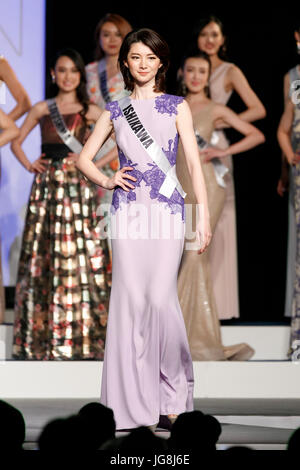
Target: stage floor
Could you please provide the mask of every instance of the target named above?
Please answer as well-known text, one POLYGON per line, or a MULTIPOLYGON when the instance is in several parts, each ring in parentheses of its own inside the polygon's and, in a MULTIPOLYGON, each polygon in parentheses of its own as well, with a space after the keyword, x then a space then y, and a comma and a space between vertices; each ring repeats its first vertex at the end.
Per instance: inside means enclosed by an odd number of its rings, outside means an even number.
MULTIPOLYGON (((195 384, 194 389, 194 408, 213 415, 218 419, 222 426, 222 432, 218 445, 218 450, 233 445, 248 445, 256 449, 284 450, 292 431, 300 426, 300 361, 291 362, 286 359, 289 339, 289 327, 281 325, 267 326, 249 326, 222 326, 222 343, 227 345, 246 342, 255 348, 255 354, 250 361, 197 361, 193 363, 195 384)), ((99 402, 103 361, 11 361, 12 331, 12 312, 8 311, 6 316, 9 322, 0 326, 0 398, 9 402, 21 410, 24 415, 27 427, 25 448, 32 449, 36 447, 36 440, 43 427, 49 420, 75 413, 85 404, 95 400, 99 402)), ((157 434, 165 438, 169 437, 169 431, 157 429, 157 434)), ((117 436, 124 433, 117 432, 117 436)))
MULTIPOLYGON (((217 446, 219 450, 223 450, 232 445, 248 445, 254 449, 267 450, 285 450, 287 442, 293 430, 300 426, 300 400, 286 400, 283 407, 282 400, 236 399, 196 399, 194 408, 213 415, 221 422, 222 432, 217 446)), ((43 427, 48 421, 58 417, 62 417, 77 413, 82 406, 92 401, 100 400, 96 397, 85 399, 9 399, 7 401, 18 408, 23 414, 26 424, 26 442, 24 448, 29 449, 35 449, 37 439, 43 427)), ((156 434, 168 440, 170 434, 167 430, 157 429, 156 434)), ((126 434, 126 432, 116 432, 117 436, 126 434)))

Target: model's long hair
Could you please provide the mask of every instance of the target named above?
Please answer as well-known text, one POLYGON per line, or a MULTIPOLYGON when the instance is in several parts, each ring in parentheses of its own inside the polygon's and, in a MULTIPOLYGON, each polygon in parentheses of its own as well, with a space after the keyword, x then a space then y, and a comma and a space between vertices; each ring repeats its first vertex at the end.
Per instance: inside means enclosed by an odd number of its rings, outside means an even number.
MULTIPOLYGON (((58 52, 52 61, 51 65, 51 69, 55 69, 56 64, 59 58, 63 56, 69 57, 74 63, 76 67, 80 73, 80 82, 76 90, 76 95, 78 100, 81 104, 83 108, 79 113, 82 117, 86 123, 86 114, 88 110, 90 102, 88 94, 86 85, 87 83, 85 69, 85 65, 83 60, 81 56, 75 49, 69 48, 64 48, 58 52)), ((56 83, 51 83, 49 90, 49 97, 54 97, 58 95, 59 89, 56 83)))
POLYGON ((147 28, 143 28, 131 32, 125 37, 120 50, 119 57, 119 65, 125 84, 125 88, 130 91, 133 91, 134 87, 134 81, 129 69, 125 64, 132 44, 140 42, 149 47, 152 51, 160 60, 162 65, 158 70, 155 79, 155 83, 154 92, 166 92, 166 73, 169 67, 170 61, 170 54, 169 47, 165 40, 156 32, 147 28))
POLYGON ((132 27, 128 21, 120 15, 112 13, 108 13, 103 17, 101 18, 97 25, 94 33, 94 37, 96 45, 94 56, 96 61, 97 61, 104 57, 105 54, 100 45, 100 36, 101 30, 104 24, 108 22, 113 23, 117 28, 121 35, 123 40, 127 34, 132 31, 132 27))
MULTIPOLYGON (((178 87, 177 94, 181 96, 186 96, 188 91, 187 90, 184 84, 183 72, 186 61, 190 58, 199 58, 203 59, 208 63, 209 67, 209 71, 208 80, 209 80, 211 72, 211 63, 209 55, 203 51, 199 50, 200 49, 193 48, 186 52, 182 59, 180 69, 181 67, 182 74, 180 74, 179 82, 178 87)), ((211 98, 209 85, 207 84, 204 89, 205 93, 208 98, 211 98)))
POLYGON ((217 24, 219 27, 224 38, 224 43, 220 48, 218 52, 218 56, 223 60, 228 60, 227 53, 227 36, 225 35, 225 31, 224 26, 221 20, 217 17, 213 15, 210 15, 207 17, 199 20, 199 21, 194 31, 194 35, 197 46, 197 41, 200 34, 205 27, 212 22, 217 24))

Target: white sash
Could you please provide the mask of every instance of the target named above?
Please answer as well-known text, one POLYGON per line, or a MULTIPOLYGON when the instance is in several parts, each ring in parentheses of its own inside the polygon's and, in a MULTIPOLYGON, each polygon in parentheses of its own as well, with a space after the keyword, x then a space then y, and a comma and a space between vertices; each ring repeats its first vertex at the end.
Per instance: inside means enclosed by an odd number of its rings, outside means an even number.
POLYGON ((160 147, 143 125, 138 116, 132 104, 130 97, 126 96, 118 102, 124 118, 128 124, 129 127, 141 145, 158 167, 165 175, 164 181, 158 192, 168 198, 170 198, 176 188, 183 198, 185 198, 186 194, 177 178, 176 171, 176 165, 172 166, 160 147))
POLYGON ((107 83, 106 60, 100 60, 98 64, 99 82, 102 96, 105 102, 107 103, 111 101, 110 92, 109 94, 107 83))
POLYGON ((76 137, 71 134, 65 123, 63 118, 58 109, 55 98, 46 100, 50 114, 51 120, 55 127, 58 134, 66 145, 71 149, 73 153, 79 154, 83 147, 76 137))
MULTIPOLYGON (((71 134, 64 121, 63 117, 59 111, 56 102, 55 97, 50 99, 46 100, 50 114, 51 119, 54 126, 58 134, 66 145, 71 149, 73 153, 79 154, 82 150, 83 146, 75 136, 71 134)), ((96 159, 99 158, 99 154, 101 153, 101 147, 94 158, 96 159)))
MULTIPOLYGON (((215 175, 218 185, 224 188, 226 188, 226 184, 224 180, 224 176, 229 172, 229 169, 221 162, 220 158, 216 157, 215 157, 210 160, 213 165, 215 175)), ((196 129, 195 133, 198 146, 200 150, 203 150, 204 148, 208 148, 209 146, 208 142, 203 138, 202 137, 196 129)))

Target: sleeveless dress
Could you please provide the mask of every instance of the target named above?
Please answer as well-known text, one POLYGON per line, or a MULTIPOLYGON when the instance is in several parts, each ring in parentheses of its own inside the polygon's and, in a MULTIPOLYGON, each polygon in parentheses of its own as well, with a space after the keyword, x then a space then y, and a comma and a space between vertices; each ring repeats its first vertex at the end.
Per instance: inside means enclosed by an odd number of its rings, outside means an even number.
MULTIPOLYGON (((300 360, 300 163, 291 166, 292 182, 294 201, 294 211, 296 234, 296 255, 295 259, 294 282, 293 296, 292 309, 291 324, 290 347, 288 353, 291 359, 300 360)), ((294 152, 300 154, 300 103, 294 104, 294 116, 291 135, 292 137, 292 145, 294 152)))
MULTIPOLYGON (((287 261, 286 287, 285 302, 285 316, 291 317, 292 313, 293 293, 294 289, 295 275, 296 244, 296 225, 295 221, 293 177, 292 170, 292 166, 289 167, 289 190, 288 213, 288 238, 287 261)), ((289 94, 290 98, 295 89, 291 88, 292 81, 300 80, 300 66, 297 66, 289 70, 290 87, 289 94)), ((291 139, 292 146, 295 152, 297 148, 297 137, 292 132, 291 139)))
MULTIPOLYGON (((100 402, 113 410, 118 430, 157 423, 160 415, 175 414, 193 410, 193 390, 194 384, 193 367, 183 318, 178 298, 177 287, 178 270, 183 250, 185 225, 184 200, 176 188, 169 199, 160 194, 159 190, 164 180, 164 175, 148 154, 122 115, 118 102, 107 103, 115 130, 121 168, 129 165, 135 169, 127 172, 138 179, 130 182, 136 187, 128 192, 117 186, 113 192, 111 211, 111 226, 116 227, 112 241, 112 285, 109 309, 106 345, 103 367, 100 402), (170 236, 166 235, 163 227, 166 220, 170 223, 170 236), (136 215, 140 210, 141 218, 136 215), (127 224, 127 231, 123 228, 127 224)), ((151 99, 131 100, 142 123, 161 148, 173 167, 176 163, 178 136, 176 125, 177 105, 183 101, 182 97, 164 94, 151 99)))
MULTIPOLYGON (((13 358, 21 360, 81 360, 86 359, 103 360, 111 274, 107 271, 108 261, 107 241, 100 237, 99 219, 96 215, 96 200, 93 185, 85 179, 73 163, 67 163, 66 157, 70 150, 59 137, 49 115, 44 115, 40 121, 42 144, 42 153, 45 153, 46 170, 34 177, 26 215, 15 295, 15 315, 13 345, 13 358)), ((82 144, 91 132, 79 113, 62 115, 67 127, 82 144)))
MULTIPOLYGON (((2 270, 1 251, 1 233, 0 235, 0 324, 4 322, 5 308, 5 295, 3 281, 2 274, 2 270)), ((1 184, 1 152, 0 154, 0 186, 1 184)), ((2 80, 0 80, 0 89, 4 85, 2 80)), ((0 56, 0 61, 3 56, 1 54, 0 56)))
MULTIPOLYGON (((238 278, 237 255, 236 226, 235 205, 235 194, 234 189, 232 157, 227 156, 221 160, 230 169, 230 175, 226 175, 226 196, 224 208, 216 226, 210 249, 211 267, 214 294, 215 296, 218 314, 220 319, 239 318, 238 278)), ((216 103, 226 105, 233 91, 226 92, 224 88, 224 82, 227 71, 233 64, 229 62, 224 62, 212 72, 210 79, 210 87, 211 99, 216 103)), ((226 149, 230 145, 223 130, 218 130, 212 135, 218 137, 212 140, 212 144, 222 149, 226 149)))
MULTIPOLYGON (((187 239, 179 271, 178 282, 178 293, 187 332, 192 359, 196 361, 241 360, 249 359, 254 353, 253 349, 244 343, 228 346, 223 346, 217 308, 213 291, 213 281, 210 266, 210 246, 200 255, 194 250, 187 249, 188 244, 194 241, 195 237, 191 240, 187 239)), ((226 189, 220 186, 217 182, 212 162, 204 163, 203 156, 199 154, 207 192, 211 228, 213 236, 224 206, 226 197, 226 189)), ((197 200, 192 188, 192 183, 188 169, 182 145, 179 143, 176 168, 178 178, 186 193, 185 204, 193 204, 193 221, 196 222, 196 208, 197 200)), ((194 127, 205 140, 209 142, 213 132, 213 110, 215 106, 215 102, 210 102, 199 111, 193 118, 194 127)), ((191 230, 195 231, 195 223, 191 230)))
MULTIPOLYGON (((105 57, 99 61, 94 61, 86 66, 87 87, 87 91, 91 102, 98 105, 101 109, 105 109, 106 103, 101 91, 99 76, 99 64, 105 64, 105 57)), ((107 90, 109 95, 110 101, 116 101, 131 93, 124 89, 124 81, 121 72, 119 72, 107 80, 107 90)), ((96 188, 98 199, 98 203, 102 203, 110 205, 112 201, 112 191, 103 188, 98 186, 96 188)), ((118 158, 100 168, 102 172, 109 177, 112 177, 119 168, 118 158)), ((113 139, 109 138, 102 146, 98 154, 98 159, 105 155, 114 148, 115 142, 113 139)), ((108 237, 109 250, 110 254, 110 259, 112 258, 111 251, 111 241, 108 237)))

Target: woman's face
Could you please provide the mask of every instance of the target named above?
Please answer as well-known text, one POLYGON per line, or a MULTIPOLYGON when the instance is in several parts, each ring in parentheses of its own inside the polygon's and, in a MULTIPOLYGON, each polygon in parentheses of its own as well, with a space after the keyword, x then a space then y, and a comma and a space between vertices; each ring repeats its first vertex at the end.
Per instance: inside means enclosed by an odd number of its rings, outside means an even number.
POLYGON ((125 65, 128 67, 133 78, 136 82, 142 85, 147 83, 154 79, 158 71, 162 64, 159 58, 153 52, 150 48, 141 42, 137 42, 132 44, 129 51, 125 65))
POLYGON ((205 59, 201 58, 191 58, 186 59, 184 66, 183 73, 183 79, 186 86, 189 92, 193 93, 197 93, 201 92, 208 83, 209 77, 209 64, 205 59))
POLYGON ((219 49, 224 43, 224 37, 220 28, 218 24, 214 22, 211 22, 203 28, 198 37, 198 48, 202 51, 206 52, 209 55, 214 55, 218 54, 219 49))
POLYGON ((60 56, 56 63, 54 70, 51 70, 51 74, 55 76, 55 80, 57 85, 62 91, 69 92, 76 90, 80 83, 81 75, 80 77, 80 72, 77 67, 73 60, 67 56, 60 56))
POLYGON ((103 51, 105 55, 118 55, 119 53, 122 42, 122 37, 120 32, 115 24, 111 22, 107 22, 103 24, 100 32, 99 39, 100 46, 103 51))

